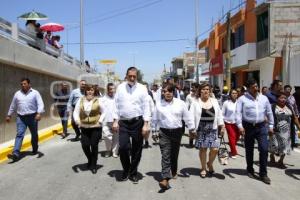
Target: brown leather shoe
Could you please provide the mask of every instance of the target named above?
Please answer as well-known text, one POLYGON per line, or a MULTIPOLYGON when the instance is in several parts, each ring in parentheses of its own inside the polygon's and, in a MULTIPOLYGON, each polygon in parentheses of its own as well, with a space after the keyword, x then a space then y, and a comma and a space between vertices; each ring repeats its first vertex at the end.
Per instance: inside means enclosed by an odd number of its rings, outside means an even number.
POLYGON ((160 183, 159 181, 159 185, 161 189, 166 190, 170 188, 169 184, 167 179, 163 179, 160 183))

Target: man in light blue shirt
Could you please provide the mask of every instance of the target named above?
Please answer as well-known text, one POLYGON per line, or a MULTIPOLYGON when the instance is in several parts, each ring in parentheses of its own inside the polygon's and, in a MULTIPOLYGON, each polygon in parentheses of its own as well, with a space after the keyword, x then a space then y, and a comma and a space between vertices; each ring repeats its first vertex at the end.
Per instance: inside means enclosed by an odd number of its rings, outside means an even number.
POLYGON ((68 117, 71 113, 71 123, 74 130, 76 134, 75 141, 78 141, 80 136, 80 130, 78 126, 77 125, 74 120, 73 115, 72 113, 78 100, 83 96, 84 96, 84 91, 86 83, 86 81, 85 80, 81 80, 80 83, 80 87, 76 89, 72 90, 72 91, 69 98, 67 105, 67 109, 68 117))
POLYGON ((21 81, 21 90, 17 91, 14 96, 12 101, 6 118, 6 122, 10 122, 12 113, 17 113, 16 126, 17 124, 17 133, 14 148, 12 154, 8 154, 8 158, 12 159, 14 162, 19 160, 20 156, 20 151, 22 143, 27 127, 29 127, 31 134, 32 153, 33 155, 37 154, 38 150, 38 122, 41 118, 41 115, 44 111, 44 104, 40 94, 38 91, 31 88, 30 81, 28 78, 23 78, 21 81))
POLYGON ((269 133, 273 135, 273 130, 274 120, 270 102, 269 101, 266 96, 259 94, 258 86, 256 80, 248 80, 247 84, 248 90, 244 95, 239 98, 237 102, 236 115, 236 122, 238 127, 241 134, 245 136, 245 145, 247 166, 248 176, 251 178, 255 178, 253 164, 253 159, 254 143, 256 138, 258 143, 260 170, 259 174, 262 181, 267 184, 271 182, 267 174, 268 145, 268 132, 267 128, 266 119, 268 119, 269 133))

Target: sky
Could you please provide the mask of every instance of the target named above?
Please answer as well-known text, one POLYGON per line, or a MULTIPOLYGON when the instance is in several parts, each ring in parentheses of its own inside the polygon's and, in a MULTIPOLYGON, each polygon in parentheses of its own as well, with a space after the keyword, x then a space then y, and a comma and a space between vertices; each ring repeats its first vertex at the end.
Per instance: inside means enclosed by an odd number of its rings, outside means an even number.
MULTIPOLYGON (((134 65, 138 67, 144 74, 144 80, 151 82, 154 78, 158 78, 165 66, 168 70, 171 66, 172 58, 179 56, 186 52, 194 50, 195 28, 195 0, 84 0, 84 42, 85 60, 88 60, 92 67, 96 67, 98 71, 102 71, 106 68, 98 62, 100 60, 111 59, 118 60, 113 70, 123 78, 127 68, 134 65), (161 40, 177 40, 172 42, 154 42, 142 43, 137 41, 158 41, 161 40)), ((20 15, 33 10, 47 15, 49 19, 38 23, 54 22, 63 24, 66 29, 62 32, 54 33, 61 36, 61 42, 64 46, 64 51, 70 55, 80 59, 80 31, 79 27, 80 17, 80 0, 52 0, 48 1, 34 0, 28 0, 24 1, 16 0, 1 0, 1 17, 11 22, 17 22, 19 26, 24 28, 25 21, 16 18, 20 15)), ((211 28, 212 22, 216 22, 222 16, 222 10, 228 11, 230 7, 238 6, 243 0, 199 0, 199 8, 198 29, 200 41, 208 36, 208 33, 202 34, 211 28)))

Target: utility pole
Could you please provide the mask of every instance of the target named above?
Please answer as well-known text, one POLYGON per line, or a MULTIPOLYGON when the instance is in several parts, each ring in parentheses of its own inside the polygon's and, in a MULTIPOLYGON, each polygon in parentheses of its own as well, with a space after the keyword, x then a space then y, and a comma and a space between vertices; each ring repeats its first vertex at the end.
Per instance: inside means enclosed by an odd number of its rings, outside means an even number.
POLYGON ((231 50, 231 30, 230 25, 231 27, 230 20, 231 17, 230 10, 227 14, 227 40, 226 51, 227 49, 226 58, 226 85, 230 91, 231 88, 231 52, 230 54, 231 50))
POLYGON ((84 21, 83 16, 84 18, 83 12, 84 8, 83 10, 83 0, 80 0, 80 55, 81 67, 85 66, 84 65, 84 30, 83 32, 84 21))
POLYGON ((195 0, 195 50, 194 55, 195 53, 194 58, 194 66, 196 69, 196 82, 199 83, 199 74, 198 57, 198 23, 199 15, 198 17, 199 11, 199 0, 195 0))

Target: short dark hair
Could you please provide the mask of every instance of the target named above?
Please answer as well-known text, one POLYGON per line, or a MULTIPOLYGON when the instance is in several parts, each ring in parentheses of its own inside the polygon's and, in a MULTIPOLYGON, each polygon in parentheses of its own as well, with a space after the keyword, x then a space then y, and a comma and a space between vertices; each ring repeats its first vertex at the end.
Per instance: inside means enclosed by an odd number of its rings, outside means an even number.
POLYGON ((212 87, 211 86, 208 82, 203 82, 205 83, 200 84, 198 88, 197 87, 196 96, 198 98, 200 98, 201 94, 201 90, 206 87, 209 87, 210 91, 212 87))
POLYGON ((277 99, 281 96, 286 96, 287 98, 287 94, 283 92, 278 92, 280 93, 276 94, 277 99))
POLYGON ((198 88, 199 86, 199 84, 197 83, 192 83, 191 86, 192 87, 198 88))
POLYGON ((257 82, 255 79, 248 79, 246 83, 246 87, 248 88, 253 85, 258 83, 257 82))
POLYGON ((271 88, 272 88, 276 87, 274 86, 277 85, 281 82, 283 81, 280 80, 273 80, 272 85, 271 83, 271 88))
POLYGON ((234 91, 237 92, 237 89, 233 88, 229 91, 229 97, 231 100, 231 96, 234 91))
POLYGON ((163 85, 163 89, 165 89, 169 91, 170 92, 174 93, 176 88, 175 85, 170 83, 165 83, 167 84, 163 85))
POLYGON ((138 72, 138 69, 136 67, 132 66, 133 67, 129 67, 127 70, 126 75, 128 75, 129 71, 134 71, 138 72))
POLYGON ((84 93, 86 96, 86 92, 92 89, 94 89, 95 93, 94 91, 94 94, 96 97, 98 93, 99 95, 99 91, 97 85, 88 84, 85 86, 84 93))
POLYGON ((115 85, 112 83, 108 83, 107 85, 107 89, 108 91, 109 87, 111 87, 115 85))
POLYGON ((30 84, 30 80, 31 79, 27 78, 23 77, 25 78, 21 78, 21 82, 26 81, 27 81, 28 84, 30 84))
POLYGON ((285 89, 289 88, 292 89, 291 85, 285 85, 284 88, 285 89))

